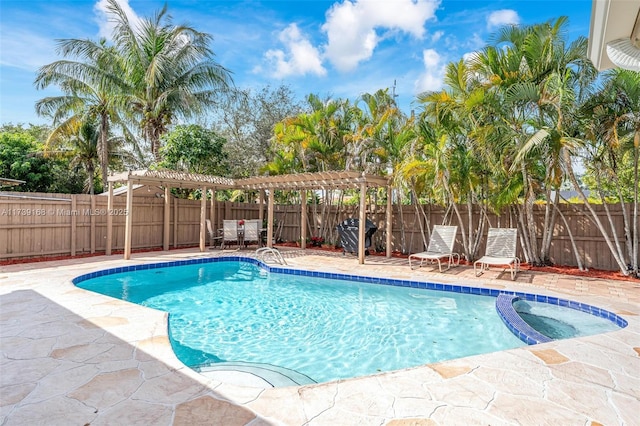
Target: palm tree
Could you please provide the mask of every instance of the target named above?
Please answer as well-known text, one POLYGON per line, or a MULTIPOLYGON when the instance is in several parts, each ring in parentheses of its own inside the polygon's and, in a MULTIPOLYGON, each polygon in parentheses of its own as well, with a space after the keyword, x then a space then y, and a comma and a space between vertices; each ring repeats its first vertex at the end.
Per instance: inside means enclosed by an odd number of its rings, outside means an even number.
MULTIPOLYGON (((640 226, 638 215, 640 138, 640 73, 618 69, 606 73, 600 90, 587 100, 582 107, 583 120, 581 122, 587 130, 580 141, 586 144, 589 157, 590 173, 597 178, 596 189, 605 207, 611 227, 612 221, 609 214, 605 191, 611 188, 610 194, 616 196, 623 212, 624 230, 627 256, 625 255, 615 232, 610 235, 616 250, 610 246, 612 253, 618 262, 622 272, 627 273, 625 266, 630 265, 631 273, 640 277, 638 249, 640 226), (624 161, 631 166, 631 185, 623 185, 619 175, 624 161), (629 218, 626 205, 630 198, 632 205, 632 214, 629 218), (622 192, 625 186, 630 190, 629 195, 622 192)), ((585 198, 585 202, 590 210, 589 200, 585 198)), ((601 229, 606 239, 608 235, 601 229)))
POLYGON ((551 194, 553 189, 557 190, 564 179, 567 165, 562 153, 570 153, 575 146, 571 139, 560 136, 569 134, 574 124, 572 117, 575 113, 577 103, 597 73, 586 57, 586 38, 579 38, 568 46, 563 37, 567 21, 564 16, 555 21, 527 27, 511 27, 503 29, 497 36, 495 44, 486 48, 472 60, 472 67, 500 101, 493 104, 495 111, 494 115, 500 118, 492 137, 499 148, 493 151, 506 153, 506 170, 515 179, 515 173, 520 173, 523 201, 521 208, 515 204, 523 231, 521 235, 526 258, 536 264, 547 263, 556 210, 552 208, 551 194), (542 246, 538 250, 536 225, 533 213, 534 201, 543 196, 547 199, 542 236, 542 246))
POLYGON ((80 167, 84 169, 87 175, 85 186, 85 191, 94 196, 96 166, 99 160, 100 130, 93 119, 85 117, 85 119, 79 119, 64 127, 64 133, 60 129, 48 138, 44 151, 45 155, 53 155, 71 158, 70 165, 80 167))
POLYGON ((122 95, 127 86, 122 79, 121 61, 114 49, 106 46, 104 38, 97 43, 89 40, 68 39, 59 41, 58 52, 64 57, 73 59, 63 59, 44 66, 39 70, 35 82, 36 88, 43 89, 55 83, 63 91, 63 95, 43 98, 36 103, 37 114, 52 117, 55 128, 48 139, 55 139, 60 135, 68 135, 76 131, 84 120, 88 117, 98 118, 100 124, 98 153, 103 185, 107 182, 109 151, 107 143, 111 125, 116 123, 131 142, 135 140, 130 134, 120 113, 123 99, 122 95))
POLYGON ((482 178, 487 175, 486 162, 481 160, 487 155, 481 147, 487 127, 493 123, 491 117, 487 112, 487 107, 492 101, 491 93, 477 81, 474 71, 464 61, 448 64, 445 76, 446 89, 439 92, 432 92, 421 94, 419 100, 423 106, 418 125, 418 144, 413 150, 419 154, 414 160, 427 162, 424 167, 417 167, 417 163, 405 165, 405 177, 410 170, 427 172, 432 175, 431 182, 441 202, 450 208, 459 224, 461 231, 463 247, 468 260, 473 260, 476 255, 486 220, 484 211, 487 207, 484 197, 487 179, 482 178), (474 224, 473 217, 474 204, 481 208, 480 219, 474 224), (458 204, 466 205, 467 219, 465 224, 458 204))
POLYGON ((213 52, 209 47, 211 36, 186 25, 173 25, 165 5, 153 18, 143 19, 139 22, 131 22, 116 0, 107 0, 107 8, 112 15, 115 26, 113 35, 115 48, 123 60, 124 76, 128 86, 126 101, 132 115, 138 124, 146 140, 150 142, 151 152, 155 159, 159 160, 160 137, 167 131, 168 127, 177 117, 188 118, 203 112, 206 108, 215 106, 215 102, 221 93, 229 93, 232 83, 230 72, 215 61, 213 52))

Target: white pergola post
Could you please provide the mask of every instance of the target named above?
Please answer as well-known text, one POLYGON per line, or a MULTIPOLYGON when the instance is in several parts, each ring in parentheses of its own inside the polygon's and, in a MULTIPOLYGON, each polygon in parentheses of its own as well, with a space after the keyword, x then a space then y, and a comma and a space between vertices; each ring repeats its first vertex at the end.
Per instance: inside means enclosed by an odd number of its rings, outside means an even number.
POLYGON ((71 209, 72 213, 71 218, 71 229, 70 244, 71 256, 75 256, 76 254, 77 227, 77 216, 75 212, 77 212, 76 199, 76 195, 71 195, 71 209))
POLYGON ((206 198, 207 192, 207 188, 202 186, 201 191, 201 201, 200 224, 200 229, 199 244, 200 252, 204 252, 206 248, 206 220, 207 202, 206 198))
POLYGON ((164 192, 164 200, 163 233, 163 251, 169 251, 170 225, 170 203, 171 205, 169 187, 165 185, 164 192))
POLYGON ((306 250, 307 228, 307 191, 305 190, 300 191, 301 197, 301 248, 306 250))
POLYGON ((216 191, 214 186, 211 191, 210 212, 210 218, 212 229, 212 230, 215 234, 217 228, 216 221, 216 191))
POLYGON ((173 243, 174 248, 178 248, 178 207, 179 199, 175 199, 173 202, 174 217, 173 226, 172 233, 173 231, 173 237, 174 245, 173 243))
MULTIPOLYGON (((90 253, 95 253, 96 245, 96 226, 95 215, 91 213, 90 218, 90 253)), ((91 211, 94 212, 96 211, 96 200, 95 195, 91 195, 91 211)))
POLYGON ((133 214, 132 210, 133 204, 133 184, 132 180, 127 180, 127 201, 126 205, 127 211, 126 218, 125 231, 124 260, 130 260, 131 256, 132 244, 132 218, 133 214))
POLYGON ((365 256, 365 242, 366 210, 366 196, 367 190, 366 183, 362 181, 360 188, 360 199, 359 222, 358 251, 358 258, 359 264, 364 264, 365 256))
POLYGON ((262 225, 264 218, 264 213, 263 204, 264 206, 265 191, 260 189, 259 194, 259 198, 258 202, 259 206, 258 212, 259 210, 259 216, 258 218, 260 222, 260 227, 262 227, 262 225))
POLYGON ((392 202, 392 186, 388 184, 387 189, 387 198, 386 221, 386 243, 385 241, 386 249, 386 257, 390 258, 392 254, 392 207, 393 209, 392 202))
POLYGON ((111 214, 113 211, 113 182, 108 182, 108 192, 107 215, 107 221, 106 244, 106 250, 105 254, 109 256, 112 254, 113 224, 113 215, 111 214))
POLYGON ((272 188, 269 192, 268 204, 267 227, 267 247, 273 247, 273 233, 274 211, 274 191, 272 188))

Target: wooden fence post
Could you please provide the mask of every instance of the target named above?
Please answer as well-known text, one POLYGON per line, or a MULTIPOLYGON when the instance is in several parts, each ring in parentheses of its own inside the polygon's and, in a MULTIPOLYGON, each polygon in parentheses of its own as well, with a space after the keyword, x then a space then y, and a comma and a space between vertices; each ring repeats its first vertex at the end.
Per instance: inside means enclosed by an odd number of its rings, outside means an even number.
POLYGON ((108 182, 108 192, 107 215, 107 219, 106 250, 105 254, 109 256, 112 254, 113 230, 113 214, 112 216, 113 208, 113 182, 108 182))
POLYGON ((132 229, 132 218, 133 196, 133 184, 131 180, 127 180, 127 198, 126 207, 127 211, 126 218, 125 231, 124 254, 124 259, 128 261, 131 257, 132 229))
POLYGON ((170 237, 170 213, 171 202, 170 198, 171 194, 168 186, 165 186, 164 191, 164 209, 163 214, 164 212, 163 221, 163 250, 168 252, 170 243, 169 239, 170 237))
POLYGON ((90 217, 90 252, 91 254, 95 253, 96 243, 96 222, 95 218, 96 206, 96 201, 95 199, 96 195, 90 195, 90 208, 91 212, 90 217))
POLYGON ((71 256, 75 256, 76 254, 77 225, 77 210, 76 195, 71 195, 71 235, 70 248, 71 256))
POLYGON ((179 198, 178 198, 173 201, 174 210, 173 233, 174 248, 178 248, 178 215, 179 211, 178 208, 179 198))

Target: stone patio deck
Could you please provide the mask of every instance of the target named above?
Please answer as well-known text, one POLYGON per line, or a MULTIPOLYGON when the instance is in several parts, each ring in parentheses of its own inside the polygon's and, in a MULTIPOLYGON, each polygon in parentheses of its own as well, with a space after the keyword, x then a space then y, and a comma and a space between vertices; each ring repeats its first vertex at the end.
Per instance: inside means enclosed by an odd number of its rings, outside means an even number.
POLYGON ((475 279, 472 268, 458 267, 440 275, 429 267, 410 271, 407 259, 368 257, 366 265, 358 265, 356 258, 311 251, 288 250, 285 254, 291 268, 490 287, 563 297, 601 307, 624 317, 630 323, 626 329, 594 336, 559 341, 432 364, 399 371, 308 386, 264 389, 230 384, 208 379, 184 366, 174 355, 167 336, 167 314, 76 288, 70 281, 76 275, 121 266, 228 254, 218 251, 181 250, 136 254, 129 262, 116 255, 0 267, 0 425, 137 425, 211 425, 353 425, 469 425, 473 424, 574 425, 638 425, 640 408, 640 282, 615 281, 522 271, 515 282, 499 270, 491 270, 475 279))

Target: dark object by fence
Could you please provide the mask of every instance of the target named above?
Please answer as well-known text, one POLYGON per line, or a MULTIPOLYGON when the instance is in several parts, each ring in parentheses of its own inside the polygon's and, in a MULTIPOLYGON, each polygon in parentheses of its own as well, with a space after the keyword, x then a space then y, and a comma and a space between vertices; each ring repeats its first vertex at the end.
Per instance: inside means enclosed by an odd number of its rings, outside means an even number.
MULTIPOLYGON (((341 244, 343 248, 343 255, 347 252, 358 254, 359 219, 355 218, 348 218, 338 225, 336 228, 340 236, 341 244)), ((377 228, 374 223, 367 219, 365 223, 365 249, 371 247, 371 237, 376 232, 377 228)), ((368 255, 370 251, 366 250, 364 255, 368 255)))

